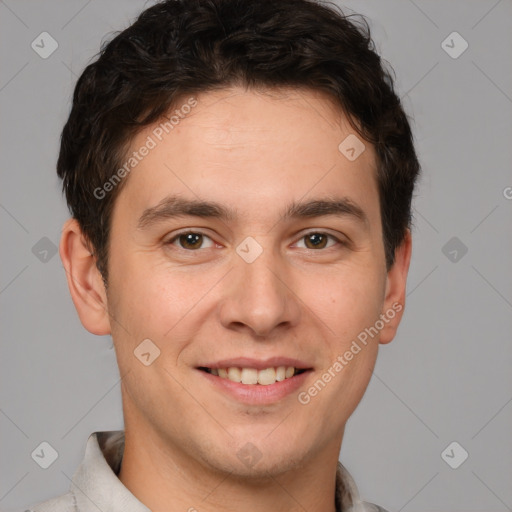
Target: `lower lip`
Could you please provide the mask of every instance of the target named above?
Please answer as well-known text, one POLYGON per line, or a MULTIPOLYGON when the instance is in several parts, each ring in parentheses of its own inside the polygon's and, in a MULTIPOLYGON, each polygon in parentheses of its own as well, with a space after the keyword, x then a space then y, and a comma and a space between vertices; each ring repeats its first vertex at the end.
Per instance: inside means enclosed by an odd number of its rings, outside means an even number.
POLYGON ((227 378, 222 378, 201 370, 196 370, 201 374, 210 382, 220 390, 228 394, 243 403, 260 405, 274 403, 297 391, 303 385, 311 370, 307 370, 302 373, 273 384, 267 385, 262 385, 256 384, 252 385, 248 385, 231 381, 227 378))

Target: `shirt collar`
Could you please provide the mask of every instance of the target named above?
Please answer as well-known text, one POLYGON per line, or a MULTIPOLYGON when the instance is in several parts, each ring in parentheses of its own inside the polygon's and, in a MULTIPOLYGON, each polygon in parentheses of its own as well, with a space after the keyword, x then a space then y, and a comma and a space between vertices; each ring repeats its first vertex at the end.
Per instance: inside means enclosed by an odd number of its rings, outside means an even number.
MULTIPOLYGON (((151 512, 149 508, 142 504, 122 483, 117 476, 120 469, 124 448, 124 430, 114 431, 96 432, 90 435, 87 444, 84 459, 76 471, 72 479, 71 490, 77 505, 77 509, 83 512, 96 512, 100 510, 115 512, 128 510, 132 512, 151 512)), ((342 464, 338 463, 336 478, 336 491, 335 500, 337 512, 386 512, 379 507, 365 502, 361 502, 358 490, 352 477, 342 464)))

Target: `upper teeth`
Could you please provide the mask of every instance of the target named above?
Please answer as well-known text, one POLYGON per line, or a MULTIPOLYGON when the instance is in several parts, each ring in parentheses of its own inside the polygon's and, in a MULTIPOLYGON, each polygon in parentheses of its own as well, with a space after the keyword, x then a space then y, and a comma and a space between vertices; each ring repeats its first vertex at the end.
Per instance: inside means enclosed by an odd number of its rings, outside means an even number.
POLYGON ((234 382, 246 384, 252 384, 269 385, 286 379, 292 377, 295 373, 295 367, 291 366, 287 367, 283 366, 277 367, 270 367, 262 370, 258 370, 253 368, 244 368, 234 367, 214 369, 214 368, 210 370, 213 375, 216 375, 222 378, 226 378, 234 382))

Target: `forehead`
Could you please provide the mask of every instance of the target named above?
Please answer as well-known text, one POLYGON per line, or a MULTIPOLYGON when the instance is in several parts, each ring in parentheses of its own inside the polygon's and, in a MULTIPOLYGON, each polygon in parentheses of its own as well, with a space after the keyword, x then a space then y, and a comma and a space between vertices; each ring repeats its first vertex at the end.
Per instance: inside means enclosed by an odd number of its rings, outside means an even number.
POLYGON ((145 128, 133 140, 126 158, 145 147, 150 148, 129 173, 128 182, 118 198, 119 202, 129 202, 131 209, 139 211, 156 204, 169 194, 176 194, 191 198, 215 200, 249 215, 256 209, 268 208, 275 201, 280 205, 299 200, 309 194, 322 195, 337 193, 375 209, 378 198, 375 176, 375 154, 372 146, 359 138, 340 108, 322 92, 300 89, 248 90, 234 86, 233 88, 183 97, 170 111, 167 118, 145 128), (346 153, 347 142, 358 154, 346 153))

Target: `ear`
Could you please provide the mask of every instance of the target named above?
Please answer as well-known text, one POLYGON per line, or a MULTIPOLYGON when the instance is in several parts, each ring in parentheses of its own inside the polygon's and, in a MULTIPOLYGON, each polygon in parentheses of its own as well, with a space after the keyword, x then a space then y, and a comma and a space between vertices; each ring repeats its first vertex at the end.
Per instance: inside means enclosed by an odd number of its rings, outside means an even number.
POLYGON ((395 336, 405 308, 406 283, 410 262, 412 250, 412 239, 410 231, 408 228, 402 244, 395 250, 395 260, 387 275, 385 298, 381 317, 384 322, 384 327, 380 333, 380 344, 386 344, 392 341, 395 336))
POLYGON ((107 303, 106 291, 101 274, 96 266, 96 258, 89 249, 90 245, 86 240, 76 219, 71 218, 64 224, 59 249, 60 256, 66 273, 68 285, 72 299, 83 326, 90 332, 97 335, 106 335, 111 333, 107 303))

